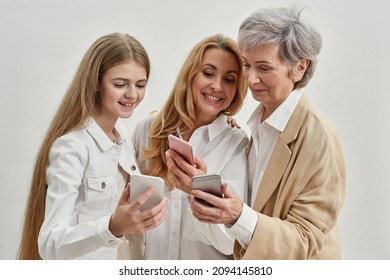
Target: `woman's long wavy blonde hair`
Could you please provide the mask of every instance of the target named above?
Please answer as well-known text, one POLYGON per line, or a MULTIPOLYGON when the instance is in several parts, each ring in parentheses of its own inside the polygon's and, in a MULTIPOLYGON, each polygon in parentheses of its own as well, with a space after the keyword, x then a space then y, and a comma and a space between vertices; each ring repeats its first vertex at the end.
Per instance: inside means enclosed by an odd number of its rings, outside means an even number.
POLYGON ((222 49, 231 53, 236 57, 239 64, 239 69, 238 84, 235 96, 229 107, 219 113, 231 116, 237 113, 242 106, 247 92, 247 85, 242 73, 242 63, 240 50, 234 40, 221 34, 217 34, 206 38, 199 42, 191 51, 185 61, 177 77, 176 81, 168 99, 154 121, 149 132, 149 144, 148 148, 141 151, 139 159, 140 163, 147 161, 143 173, 154 176, 158 176, 164 179, 167 183, 169 189, 173 190, 173 180, 167 176, 167 165, 165 153, 168 148, 168 135, 176 132, 177 128, 184 134, 193 130, 196 117, 191 87, 194 78, 201 68, 201 62, 204 54, 207 49, 214 48, 222 49))
POLYGON ((33 173, 30 191, 25 212, 25 218, 21 241, 17 258, 31 260, 41 259, 38 250, 38 237, 39 231, 44 219, 46 194, 47 190, 46 177, 46 172, 49 152, 53 143, 56 139, 72 130, 81 127, 88 118, 99 111, 101 101, 99 92, 97 90, 101 77, 111 68, 121 63, 132 60, 145 67, 148 78, 150 71, 150 64, 148 56, 144 48, 138 40, 126 34, 117 33, 113 33, 101 37, 94 42, 84 56, 69 87, 66 92, 50 125, 37 155, 33 173))

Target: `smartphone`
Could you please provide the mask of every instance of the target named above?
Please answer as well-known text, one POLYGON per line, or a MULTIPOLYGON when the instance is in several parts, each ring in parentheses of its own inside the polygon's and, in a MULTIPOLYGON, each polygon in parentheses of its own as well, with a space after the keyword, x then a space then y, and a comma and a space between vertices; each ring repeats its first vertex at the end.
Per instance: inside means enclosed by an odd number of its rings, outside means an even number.
POLYGON ((168 136, 169 147, 175 151, 185 160, 186 160, 189 164, 194 165, 193 154, 192 145, 188 142, 178 137, 171 134, 171 135, 168 136))
MULTIPOLYGON (((223 195, 221 191, 221 178, 219 174, 206 174, 202 175, 199 175, 192 177, 192 189, 197 189, 215 195, 219 197, 223 197, 223 195)), ((205 205, 213 207, 213 205, 202 199, 197 199, 198 201, 205 205)))
POLYGON ((162 178, 158 177, 138 174, 130 175, 130 192, 129 203, 133 202, 149 188, 155 188, 153 193, 140 208, 140 212, 151 208, 159 203, 163 199, 164 195, 164 181, 162 178))

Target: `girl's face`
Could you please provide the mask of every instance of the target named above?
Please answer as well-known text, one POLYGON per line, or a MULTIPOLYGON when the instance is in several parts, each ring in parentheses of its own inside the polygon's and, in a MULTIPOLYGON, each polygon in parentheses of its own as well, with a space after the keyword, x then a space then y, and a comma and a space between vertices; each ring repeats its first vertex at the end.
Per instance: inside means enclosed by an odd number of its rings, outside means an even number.
POLYGON ((198 72, 195 76, 192 83, 192 92, 196 115, 198 121, 205 124, 210 123, 217 117, 220 112, 229 107, 237 91, 239 72, 239 63, 235 55, 230 52, 216 48, 210 48, 205 51, 201 62, 201 66, 198 72))
POLYGON ((113 121, 115 123, 118 118, 129 118, 138 105, 144 98, 147 81, 147 73, 145 67, 141 65, 133 60, 129 60, 129 61, 121 63, 111 68, 102 76, 99 87, 101 98, 101 105, 99 117, 109 122, 113 121))

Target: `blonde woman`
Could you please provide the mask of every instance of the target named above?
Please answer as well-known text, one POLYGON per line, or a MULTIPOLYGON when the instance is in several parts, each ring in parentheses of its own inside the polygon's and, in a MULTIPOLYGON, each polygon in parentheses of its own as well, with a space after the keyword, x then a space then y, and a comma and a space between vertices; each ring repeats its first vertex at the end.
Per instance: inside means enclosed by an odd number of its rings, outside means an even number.
POLYGON ((170 175, 166 155, 168 148, 168 135, 175 134, 192 144, 196 163, 197 157, 201 157, 208 163, 208 170, 202 170, 192 167, 192 175, 207 173, 219 173, 223 181, 229 183, 236 194, 244 200, 246 196, 246 163, 245 148, 248 141, 246 134, 243 130, 231 127, 227 122, 227 116, 231 116, 238 112, 242 105, 246 94, 247 87, 242 74, 242 66, 239 49, 233 40, 222 35, 218 34, 204 39, 195 45, 185 61, 179 73, 175 84, 168 99, 160 112, 152 114, 139 123, 133 135, 133 140, 140 165, 141 171, 146 174, 163 177, 167 183, 165 195, 169 202, 166 218, 159 227, 146 233, 145 238, 146 248, 144 258, 149 259, 231 259, 233 251, 233 241, 227 233, 223 226, 200 223, 193 216, 189 207, 187 197, 192 188, 190 182, 184 183, 177 181, 175 176, 170 175))
POLYGON ((116 259, 118 246, 124 242, 122 236, 127 233, 142 232, 154 228, 162 222, 166 204, 165 199, 153 208, 142 213, 138 209, 152 193, 147 192, 132 204, 127 203, 131 187, 126 184, 131 174, 139 173, 133 153, 133 148, 125 128, 118 122, 118 118, 129 118, 144 96, 150 70, 149 58, 143 46, 134 38, 126 34, 113 33, 102 37, 95 41, 83 58, 72 82, 63 99, 43 141, 36 160, 28 202, 21 244, 18 259, 116 259))

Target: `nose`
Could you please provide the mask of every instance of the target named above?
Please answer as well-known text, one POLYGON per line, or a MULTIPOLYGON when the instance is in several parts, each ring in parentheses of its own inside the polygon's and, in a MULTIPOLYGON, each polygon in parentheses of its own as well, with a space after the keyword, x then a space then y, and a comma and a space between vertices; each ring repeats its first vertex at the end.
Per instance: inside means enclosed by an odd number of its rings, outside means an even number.
POLYGON ((251 69, 248 74, 247 81, 249 85, 251 85, 256 84, 261 82, 261 81, 257 74, 254 70, 251 69))
POLYGON ((222 90, 222 86, 221 79, 219 78, 215 78, 217 79, 214 79, 211 85, 211 89, 215 92, 220 92, 222 90))
POLYGON ((138 95, 137 92, 137 90, 135 86, 129 85, 125 93, 125 97, 127 98, 136 99, 138 95))

